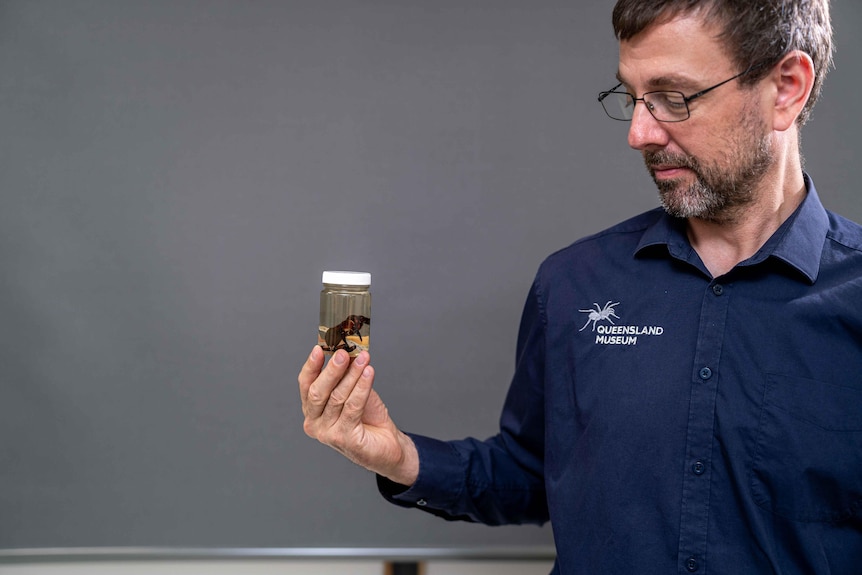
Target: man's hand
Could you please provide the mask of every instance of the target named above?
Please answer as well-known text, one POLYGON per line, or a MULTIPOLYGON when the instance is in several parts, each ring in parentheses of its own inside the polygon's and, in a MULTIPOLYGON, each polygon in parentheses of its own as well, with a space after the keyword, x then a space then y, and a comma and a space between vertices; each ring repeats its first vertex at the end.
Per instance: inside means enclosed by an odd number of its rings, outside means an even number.
POLYGON ((345 350, 337 350, 324 368, 324 352, 316 345, 302 368, 298 377, 306 434, 335 449, 352 461, 399 484, 412 485, 418 476, 419 463, 418 454, 412 440, 395 426, 378 394, 372 388, 374 373, 369 354, 363 350, 352 362, 345 350))

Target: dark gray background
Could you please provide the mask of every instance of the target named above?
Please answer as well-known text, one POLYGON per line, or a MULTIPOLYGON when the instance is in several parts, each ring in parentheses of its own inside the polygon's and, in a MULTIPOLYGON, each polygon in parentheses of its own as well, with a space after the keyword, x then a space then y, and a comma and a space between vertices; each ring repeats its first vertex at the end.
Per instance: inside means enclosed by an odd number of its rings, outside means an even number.
MULTIPOLYGON (((403 428, 446 438, 492 435, 511 371, 518 317, 536 267, 549 252, 656 204, 654 187, 626 139, 626 125, 605 118, 595 94, 612 86, 618 52, 608 21, 613 1, 487 0, 3 0, 0 4, 0 191, 0 547, 133 546, 313 547, 546 545, 551 530, 532 527, 491 528, 447 522, 384 504, 371 476, 303 435, 295 375, 315 341, 320 276, 323 269, 355 269, 373 272, 374 362, 378 373, 377 388, 403 428)), ((862 221, 859 100, 862 6, 854 0, 834 2, 838 63, 803 140, 809 167, 826 207, 862 221)))

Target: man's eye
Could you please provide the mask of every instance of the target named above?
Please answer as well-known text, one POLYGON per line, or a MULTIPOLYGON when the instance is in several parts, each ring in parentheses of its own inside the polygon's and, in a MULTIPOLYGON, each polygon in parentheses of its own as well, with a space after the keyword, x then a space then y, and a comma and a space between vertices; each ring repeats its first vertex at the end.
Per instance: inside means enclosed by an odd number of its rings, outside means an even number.
POLYGON ((675 93, 657 93, 652 95, 656 98, 656 103, 663 106, 673 109, 685 108, 686 104, 683 94, 675 93))

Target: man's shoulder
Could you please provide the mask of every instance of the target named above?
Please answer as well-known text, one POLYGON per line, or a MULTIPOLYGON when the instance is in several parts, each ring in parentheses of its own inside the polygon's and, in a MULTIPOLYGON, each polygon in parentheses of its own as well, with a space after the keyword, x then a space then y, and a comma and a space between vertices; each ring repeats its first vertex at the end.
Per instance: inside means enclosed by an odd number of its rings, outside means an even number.
POLYGON ((829 219, 829 228, 827 234, 827 239, 846 248, 862 253, 862 225, 834 212, 827 210, 827 214, 829 219))
POLYGON ((630 218, 598 232, 583 237, 549 255, 545 262, 554 262, 558 260, 583 256, 594 251, 623 250, 630 254, 632 249, 637 245, 645 231, 654 225, 662 218, 669 217, 662 208, 655 208, 630 218))

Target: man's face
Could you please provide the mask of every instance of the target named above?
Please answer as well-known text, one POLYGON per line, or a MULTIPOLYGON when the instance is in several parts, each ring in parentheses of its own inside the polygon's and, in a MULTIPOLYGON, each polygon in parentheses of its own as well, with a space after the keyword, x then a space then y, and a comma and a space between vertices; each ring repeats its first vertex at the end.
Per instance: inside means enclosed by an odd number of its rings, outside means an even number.
MULTIPOLYGON (((649 171, 658 187, 662 204, 671 215, 687 218, 692 217, 719 222, 732 221, 741 209, 755 200, 757 187, 774 161, 772 136, 759 105, 757 88, 743 89, 735 80, 689 103, 691 118, 675 123, 657 122, 641 102, 636 104, 629 133, 629 144, 642 153, 649 171)), ((658 90, 674 90, 690 95, 740 73, 725 53, 715 28, 704 27, 695 14, 652 26, 637 36, 620 44, 619 76, 627 90, 639 97, 646 92, 658 90)))

